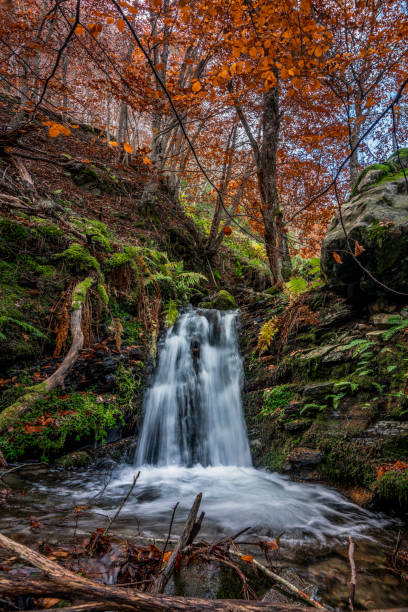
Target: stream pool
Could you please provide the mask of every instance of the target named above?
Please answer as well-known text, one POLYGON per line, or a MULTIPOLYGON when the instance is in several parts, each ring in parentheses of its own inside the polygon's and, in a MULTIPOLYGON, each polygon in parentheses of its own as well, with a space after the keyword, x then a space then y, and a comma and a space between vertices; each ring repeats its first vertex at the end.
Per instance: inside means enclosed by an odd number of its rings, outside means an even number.
MULTIPOLYGON (((251 527, 240 539, 248 543, 261 538, 267 540, 281 535, 281 548, 276 560, 277 566, 294 568, 304 579, 319 585, 318 593, 324 601, 334 606, 346 605, 349 589, 349 569, 347 555, 347 540, 350 535, 356 543, 355 556, 358 576, 357 601, 361 608, 400 607, 408 602, 408 588, 384 565, 393 548, 399 527, 397 522, 384 515, 371 513, 349 502, 337 492, 323 486, 293 482, 281 475, 247 467, 223 466, 203 467, 199 465, 190 468, 173 466, 161 467, 142 466, 140 476, 133 491, 111 529, 112 533, 129 538, 141 535, 156 538, 166 538, 173 506, 180 501, 173 527, 173 535, 179 534, 197 492, 203 492, 202 509, 205 514, 200 537, 213 541, 251 527)), ((106 525, 108 517, 112 517, 129 490, 137 470, 134 466, 123 465, 77 473, 69 473, 39 468, 9 474, 6 479, 14 494, 0 512, 0 531, 32 545, 34 540, 64 544, 72 543, 74 534, 80 535, 106 525), (31 517, 42 525, 33 531, 31 517), (79 515, 74 509, 82 506, 79 515)), ((245 545, 243 550, 260 555, 253 547, 245 545)))

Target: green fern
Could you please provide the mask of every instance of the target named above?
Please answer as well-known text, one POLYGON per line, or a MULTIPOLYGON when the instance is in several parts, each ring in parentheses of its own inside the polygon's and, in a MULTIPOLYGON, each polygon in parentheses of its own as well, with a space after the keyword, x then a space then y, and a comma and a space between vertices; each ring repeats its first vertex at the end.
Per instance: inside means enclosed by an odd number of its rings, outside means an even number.
POLYGON ((383 340, 387 341, 392 338, 395 334, 408 328, 408 319, 401 319, 396 316, 391 316, 387 321, 393 326, 389 330, 385 331, 382 335, 383 340))
POLYGON ((177 319, 179 314, 177 306, 174 300, 170 299, 163 309, 165 317, 165 325, 166 329, 173 327, 177 319))
POLYGON ((46 337, 42 332, 32 325, 23 321, 4 315, 0 316, 0 340, 6 341, 8 339, 2 331, 1 331, 4 325, 11 324, 17 325, 23 329, 23 330, 33 334, 34 336, 42 338, 46 337))
POLYGON ((304 278, 300 277, 293 277, 286 283, 286 287, 291 295, 295 296, 299 296, 307 290, 308 284, 304 278))

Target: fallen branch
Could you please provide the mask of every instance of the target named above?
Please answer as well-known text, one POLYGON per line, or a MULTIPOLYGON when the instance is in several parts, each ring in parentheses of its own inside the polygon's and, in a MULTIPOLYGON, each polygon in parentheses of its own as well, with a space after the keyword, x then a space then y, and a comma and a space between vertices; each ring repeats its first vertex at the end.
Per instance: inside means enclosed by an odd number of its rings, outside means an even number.
POLYGON ((349 535, 349 547, 348 554, 350 565, 351 571, 350 586, 350 590, 349 603, 351 612, 354 612, 354 604, 356 584, 356 571, 354 557, 354 542, 349 535))
MULTIPOLYGON (((260 563, 254 558, 251 563, 254 566, 267 576, 276 582, 284 586, 288 590, 299 598, 306 602, 310 605, 316 608, 323 610, 330 610, 326 607, 294 585, 289 582, 260 563)), ((231 555, 241 559, 246 556, 230 547, 229 552, 231 555)))
POLYGON ((137 481, 140 475, 140 470, 135 477, 134 476, 132 484, 127 494, 122 501, 112 519, 110 519, 108 524, 103 533, 106 536, 110 528, 119 515, 123 507, 127 501, 134 488, 137 481))
MULTIPOLYGON (((94 602, 86 608, 75 606, 70 610, 106 610, 110 609, 148 612, 175 611, 192 611, 203 612, 207 611, 222 612, 256 612, 260 610, 268 610, 272 612, 307 612, 307 608, 289 604, 273 604, 265 602, 250 602, 239 600, 209 600, 158 595, 115 586, 107 586, 93 581, 78 575, 52 561, 41 554, 5 536, 0 533, 0 547, 5 549, 17 555, 22 559, 45 572, 48 579, 34 579, 27 577, 14 576, 10 578, 0 575, 0 596, 21 595, 29 594, 37 596, 54 595, 68 600, 79 599, 83 601, 94 602), (101 602, 100 607, 96 607, 96 602, 101 602)), ((197 513, 199 503, 195 501, 195 513, 197 513)))
MULTIPOLYGON (((188 543, 190 543, 191 535, 195 527, 197 514, 199 509, 202 497, 202 493, 199 493, 196 497, 185 524, 183 531, 172 554, 163 571, 158 576, 153 585, 151 592, 157 594, 162 593, 174 570, 178 556, 188 543)), ((198 531, 194 534, 196 535, 198 531)))
POLYGON ((42 382, 29 388, 26 393, 15 402, 0 413, 0 433, 2 433, 14 425, 16 421, 29 410, 36 401, 55 388, 62 385, 67 375, 73 367, 83 347, 84 341, 84 336, 81 327, 82 310, 88 290, 94 282, 93 278, 89 277, 76 285, 72 294, 71 306, 72 310, 70 327, 72 336, 72 343, 69 351, 58 368, 52 375, 42 382))

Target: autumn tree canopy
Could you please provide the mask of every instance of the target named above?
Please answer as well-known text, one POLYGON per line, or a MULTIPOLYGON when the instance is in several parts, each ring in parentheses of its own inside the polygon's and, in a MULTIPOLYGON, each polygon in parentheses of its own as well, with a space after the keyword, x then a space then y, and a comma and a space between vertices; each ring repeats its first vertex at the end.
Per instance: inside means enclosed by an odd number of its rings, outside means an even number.
POLYGON ((274 283, 281 283, 288 273, 291 253, 315 254, 337 202, 331 187, 335 177, 338 199, 345 199, 363 166, 386 156, 407 140, 406 90, 380 121, 375 121, 394 98, 407 77, 408 39, 408 18, 403 4, 392 0, 192 0, 68 0, 62 3, 52 0, 0 1, 0 91, 14 101, 14 117, 2 136, 3 146, 13 147, 13 135, 30 128, 30 118, 42 119, 49 138, 62 138, 80 122, 96 127, 95 140, 113 149, 124 164, 136 161, 147 168, 142 203, 148 206, 163 183, 174 197, 209 203, 214 213, 206 247, 209 258, 216 251, 226 233, 245 232, 264 242, 274 283))

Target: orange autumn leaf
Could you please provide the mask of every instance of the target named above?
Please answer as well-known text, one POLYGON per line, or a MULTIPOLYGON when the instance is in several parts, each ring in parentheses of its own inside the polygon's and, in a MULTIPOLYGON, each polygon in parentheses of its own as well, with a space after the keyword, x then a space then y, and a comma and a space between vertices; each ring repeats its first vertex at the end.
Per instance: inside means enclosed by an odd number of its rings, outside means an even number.
POLYGON ((323 53, 323 49, 319 46, 315 49, 314 54, 317 58, 321 57, 323 53))
POLYGON ((111 146, 116 147, 118 146, 118 143, 115 141, 109 141, 109 143, 107 143, 111 146))
POLYGON ((113 17, 107 17, 106 19, 106 23, 109 25, 114 23, 114 21, 115 21, 113 17))
POLYGON ((355 247, 354 254, 356 257, 358 256, 365 251, 365 247, 359 244, 357 240, 355 240, 355 247))
POLYGON ((144 164, 148 165, 152 165, 152 163, 150 159, 149 159, 146 155, 143 159, 144 164))
POLYGON ((249 563, 253 563, 254 557, 251 555, 242 555, 241 559, 246 562, 249 563))
POLYGON ((130 154, 133 154, 134 152, 134 148, 128 143, 123 143, 123 147, 126 152, 130 154))
POLYGON ((232 233, 232 228, 230 226, 226 226, 223 228, 223 232, 225 236, 230 236, 232 233))
POLYGON ((80 24, 78 24, 75 29, 74 32, 76 35, 81 35, 85 32, 85 28, 80 24))
POLYGON ((192 91, 195 93, 199 92, 202 88, 200 81, 195 81, 192 85, 192 91))
POLYGON ((163 556, 163 561, 167 563, 170 558, 172 554, 172 551, 167 551, 163 556))
POLYGON ((125 23, 123 19, 119 19, 116 23, 116 25, 117 29, 121 32, 123 32, 125 27, 125 23))
POLYGON ((343 262, 340 255, 336 252, 334 252, 333 255, 333 257, 338 264, 342 264, 343 262))

